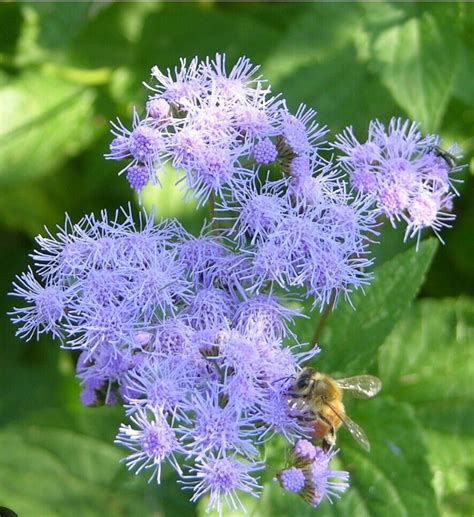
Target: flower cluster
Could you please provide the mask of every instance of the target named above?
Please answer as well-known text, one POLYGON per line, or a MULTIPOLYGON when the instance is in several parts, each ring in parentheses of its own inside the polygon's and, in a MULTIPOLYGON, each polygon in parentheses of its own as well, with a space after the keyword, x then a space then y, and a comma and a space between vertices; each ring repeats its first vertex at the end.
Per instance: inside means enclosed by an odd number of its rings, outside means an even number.
POLYGON ((123 403, 131 424, 121 426, 116 441, 132 451, 126 459, 127 466, 137 472, 145 471, 159 482, 162 464, 168 462, 194 491, 193 501, 209 491, 210 505, 220 507, 224 499, 234 506, 239 502, 237 491, 255 492, 259 484, 253 473, 263 467, 257 447, 278 432, 292 441, 306 431, 297 414, 288 402, 287 385, 295 375, 299 364, 315 354, 317 349, 304 353, 298 351, 299 345, 283 347, 283 340, 291 334, 288 326, 299 313, 286 307, 272 294, 246 294, 247 282, 235 271, 236 290, 222 272, 229 263, 239 264, 238 254, 231 252, 218 238, 208 235, 197 238, 190 235, 174 220, 154 224, 153 215, 143 216, 136 225, 130 211, 121 211, 111 221, 104 212, 98 219, 90 214, 74 225, 67 219, 64 230, 37 239, 38 249, 32 254, 35 268, 17 278, 12 294, 28 301, 27 306, 13 310, 13 320, 20 326, 18 334, 28 339, 45 331, 60 339, 63 347, 81 351, 76 372, 82 383, 81 401, 86 405, 123 403))
POLYGON ((152 70, 153 83, 142 120, 134 110, 133 127, 130 132, 118 121, 113 127, 114 138, 107 158, 128 161, 124 169, 132 187, 140 191, 149 179, 159 181, 158 173, 165 162, 184 171, 189 195, 197 198, 200 203, 219 197, 216 220, 224 222, 219 227, 222 237, 231 237, 245 257, 245 263, 234 266, 247 268, 247 281, 252 283, 254 293, 277 285, 285 289, 298 288, 320 308, 331 301, 335 302, 342 293, 346 298, 354 290, 367 284, 371 277, 368 269, 372 262, 366 247, 374 233, 376 212, 366 197, 352 194, 334 164, 322 156, 327 129, 315 121, 316 113, 302 104, 294 115, 288 110, 285 100, 271 95, 271 89, 262 78, 256 75, 257 68, 242 57, 228 73, 225 67, 225 58, 218 54, 214 60, 182 62, 180 68, 163 74, 156 66, 152 70), (271 168, 280 170, 280 180, 269 181, 271 168))
POLYGON ((349 473, 344 471, 334 471, 329 468, 329 463, 336 453, 336 451, 331 451, 326 453, 320 448, 315 446, 305 439, 301 439, 296 444, 293 450, 287 467, 278 473, 277 478, 282 488, 286 491, 299 494, 310 506, 314 507, 318 506, 325 497, 332 503, 332 497, 339 498, 341 493, 345 492, 349 487, 349 473))
POLYGON ((447 151, 441 150, 439 137, 434 135, 423 137, 418 128, 418 124, 393 118, 387 130, 379 121, 372 121, 369 126, 368 137, 366 143, 360 143, 354 135, 352 128, 348 128, 336 137, 335 147, 344 153, 339 159, 341 165, 349 173, 352 186, 360 193, 373 196, 374 202, 384 215, 389 219, 393 226, 400 221, 406 222, 406 238, 416 236, 419 242, 421 229, 432 228, 441 241, 439 233, 442 228, 449 226, 455 217, 451 212, 453 198, 456 194, 454 174, 463 168, 455 165, 458 158, 455 144, 447 151))
POLYGON ((81 401, 86 405, 122 403, 130 422, 121 426, 115 441, 131 451, 124 461, 129 468, 159 482, 163 463, 171 464, 194 502, 206 494, 209 508, 241 508, 240 493, 258 495, 262 445, 277 434, 295 445, 289 466, 277 475, 283 489, 300 494, 311 506, 317 506, 324 497, 336 496, 348 487, 348 473, 331 471, 328 464, 335 452, 325 453, 300 437, 309 435, 307 416, 292 404, 288 391, 302 364, 319 352, 317 346, 303 353, 294 330, 298 303, 309 298, 318 309, 330 306, 371 281, 369 244, 375 239, 378 216, 387 216, 393 223, 404 218, 409 236, 430 225, 436 232, 454 216, 441 212, 451 205, 454 165, 438 147, 438 137, 422 138, 415 126, 393 120, 387 133, 380 123, 372 123, 366 144, 359 144, 350 130, 344 132, 333 146, 346 153, 336 161, 324 155, 326 128, 315 122, 315 112, 302 104, 293 115, 282 98, 271 94, 271 89, 245 57, 227 72, 223 55, 213 59, 182 61, 179 68, 163 73, 155 66, 143 118, 135 108, 130 131, 117 119, 107 159, 125 160, 124 172, 132 188, 140 192, 150 180, 159 183, 162 167, 166 162, 178 171, 178 183, 185 179, 187 194, 211 205, 211 222, 195 237, 174 220, 154 221, 153 214, 141 214, 137 223, 130 210, 121 210, 111 220, 104 211, 98 218, 90 214, 74 225, 67 217, 64 228, 37 238, 37 249, 32 255, 35 266, 17 278, 12 294, 26 303, 11 312, 19 336, 28 339, 47 332, 60 341, 62 347, 80 351, 76 373, 82 384, 81 401), (348 171, 353 188, 343 178, 348 171))

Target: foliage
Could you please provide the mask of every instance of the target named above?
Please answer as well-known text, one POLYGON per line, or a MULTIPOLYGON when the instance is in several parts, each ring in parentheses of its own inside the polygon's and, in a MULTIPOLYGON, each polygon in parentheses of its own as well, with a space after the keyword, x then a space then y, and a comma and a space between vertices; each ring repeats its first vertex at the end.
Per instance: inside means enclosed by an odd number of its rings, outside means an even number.
MULTIPOLYGON (((0 226, 2 234, 2 288, 8 291, 13 274, 20 272, 33 235, 47 225, 59 224, 66 210, 75 218, 89 211, 126 204, 129 193, 123 182, 116 180, 114 166, 101 158, 107 147, 110 117, 128 113, 132 104, 142 102, 140 82, 152 65, 173 66, 180 58, 226 51, 231 61, 243 54, 263 64, 266 76, 294 105, 301 100, 318 109, 320 120, 337 132, 349 123, 361 135, 375 116, 387 122, 390 115, 408 116, 420 121, 424 131, 440 133, 448 144, 456 140, 464 152, 466 164, 472 162, 474 141, 470 133, 474 117, 474 82, 469 71, 474 55, 474 5, 466 3, 413 3, 221 4, 85 3, 9 3, 0 5, 0 183, 0 226), (190 38, 198 26, 200 38, 190 38)), ((352 298, 357 311, 343 304, 330 316, 321 337, 322 352, 315 363, 324 370, 346 376, 368 371, 381 377, 385 389, 375 401, 348 403, 349 414, 366 430, 373 447, 369 455, 357 448, 344 431, 340 431, 340 463, 352 476, 352 489, 335 505, 324 504, 318 511, 323 515, 468 515, 474 512, 474 502, 468 491, 474 465, 472 378, 474 330, 474 302, 465 295, 473 295, 472 234, 474 183, 468 170, 455 210, 459 215, 454 229, 443 233, 448 245, 439 249, 424 286, 425 276, 437 247, 431 240, 423 243, 418 254, 404 245, 400 236, 383 229, 377 254, 376 278, 366 295, 352 298), (420 288, 425 296, 409 307, 420 288)), ((2 316, 0 428, 0 503, 26 515, 68 515, 69 508, 83 515, 193 515, 204 510, 188 505, 168 477, 158 489, 130 476, 119 462, 123 452, 111 444, 121 417, 112 410, 80 409, 71 354, 59 351, 46 339, 34 345, 18 344, 8 321, 2 316)), ((158 215, 178 215, 188 229, 197 230, 204 214, 179 201, 171 184, 165 190, 144 192, 145 205, 157 203, 158 215)), ((309 512, 294 495, 282 494, 271 480, 275 472, 269 472, 262 499, 249 504, 254 516, 309 512)), ((298 332, 309 341, 318 317, 314 315, 298 332)), ((270 458, 284 458, 285 451, 277 447, 266 452, 270 458)), ((3 315, 12 302, 1 297, 3 315)))

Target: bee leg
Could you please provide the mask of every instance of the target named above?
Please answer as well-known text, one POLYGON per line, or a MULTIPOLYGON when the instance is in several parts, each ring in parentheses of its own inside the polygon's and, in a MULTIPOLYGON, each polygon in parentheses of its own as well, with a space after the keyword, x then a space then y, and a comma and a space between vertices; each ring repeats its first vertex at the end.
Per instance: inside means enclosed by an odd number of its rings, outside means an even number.
POLYGON ((325 453, 329 452, 335 445, 336 443, 336 434, 335 430, 333 426, 332 425, 330 430, 323 439, 322 442, 322 448, 325 453))

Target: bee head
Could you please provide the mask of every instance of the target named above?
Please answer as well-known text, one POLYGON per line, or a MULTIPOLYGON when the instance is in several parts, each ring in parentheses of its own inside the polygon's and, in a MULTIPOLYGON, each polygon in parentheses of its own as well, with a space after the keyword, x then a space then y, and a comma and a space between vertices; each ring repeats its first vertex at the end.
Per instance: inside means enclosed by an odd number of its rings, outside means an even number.
POLYGON ((314 376, 316 372, 313 368, 304 368, 298 376, 295 381, 294 388, 294 393, 299 396, 306 396, 312 391, 314 383, 314 376))

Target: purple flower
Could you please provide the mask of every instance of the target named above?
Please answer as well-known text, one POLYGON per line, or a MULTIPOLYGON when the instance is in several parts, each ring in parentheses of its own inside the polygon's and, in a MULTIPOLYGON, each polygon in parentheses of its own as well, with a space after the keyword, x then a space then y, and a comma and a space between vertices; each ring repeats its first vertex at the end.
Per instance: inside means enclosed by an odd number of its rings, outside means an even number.
POLYGON ((133 165, 128 168, 126 176, 131 188, 137 191, 141 191, 147 184, 150 178, 150 172, 146 166, 142 165, 133 165))
POLYGON ((291 114, 286 110, 281 110, 280 115, 280 132, 285 143, 292 152, 298 156, 310 154, 315 150, 315 143, 323 138, 328 132, 328 128, 319 126, 314 120, 316 112, 301 103, 295 115, 291 114))
POLYGON ((204 86, 204 78, 202 66, 196 57, 190 61, 189 66, 184 58, 180 60, 180 68, 176 67, 173 72, 168 68, 165 74, 156 66, 152 67, 151 74, 153 78, 158 83, 151 86, 147 85, 150 89, 157 93, 157 97, 165 99, 173 106, 179 109, 187 101, 192 100, 200 96, 201 90, 204 86))
POLYGON ((315 461, 303 469, 306 481, 306 485, 302 495, 305 500, 310 506, 315 507, 319 505, 325 497, 332 503, 332 498, 340 498, 340 494, 346 491, 349 487, 349 473, 345 471, 334 471, 327 466, 329 462, 338 451, 332 451, 326 455, 322 452, 316 457, 315 461))
POLYGON ((195 331, 181 319, 177 318, 168 318, 156 325, 154 347, 153 352, 160 356, 164 357, 177 355, 184 357, 192 355, 192 341, 195 331))
POLYGON ((118 386, 120 390, 128 372, 144 359, 138 350, 134 350, 126 347, 119 348, 113 346, 108 342, 104 341, 97 344, 81 353, 77 366, 76 373, 77 377, 81 380, 84 396, 95 403, 99 393, 105 393, 104 398, 105 403, 111 405, 116 403, 117 397, 114 386, 118 386))
POLYGON ((321 205, 331 201, 348 202, 348 197, 346 191, 346 185, 341 179, 341 175, 339 171, 335 169, 332 163, 324 163, 319 160, 313 154, 313 158, 308 164, 309 170, 305 170, 306 164, 301 165, 302 170, 293 171, 291 166, 301 157, 297 157, 291 162, 290 169, 291 178, 288 185, 288 194, 294 201, 298 205, 302 207, 321 205))
POLYGON ((171 356, 157 358, 150 354, 147 359, 136 367, 129 371, 124 382, 124 389, 127 412, 130 414, 147 407, 162 410, 164 414, 170 414, 179 419, 182 414, 180 410, 184 400, 194 391, 198 376, 198 372, 190 360, 182 357, 171 356))
POLYGON ((185 488, 191 488, 195 491, 191 501, 196 501, 204 495, 209 494, 209 501, 205 511, 215 508, 220 516, 225 505, 229 510, 245 509, 239 497, 238 492, 242 492, 255 497, 259 495, 260 485, 252 473, 263 468, 264 464, 260 462, 246 462, 240 461, 235 457, 209 455, 198 462, 195 467, 190 469, 191 474, 183 476, 185 488))
MULTIPOLYGON (((131 161, 121 170, 119 174, 128 171, 129 167, 140 166, 144 167, 148 173, 146 176, 156 182, 156 169, 162 164, 162 155, 165 149, 165 141, 161 132, 150 124, 149 119, 140 120, 138 113, 134 109, 133 116, 132 131, 128 130, 118 118, 116 123, 112 123, 112 133, 115 137, 110 146, 110 152, 104 156, 107 159, 118 160, 131 159, 131 161)), ((138 170, 134 168, 134 172, 130 173, 130 185, 138 176, 138 170)), ((144 173, 140 172, 141 183, 143 183, 144 173)))
POLYGON ((457 193, 452 175, 462 168, 455 165, 456 157, 439 149, 439 137, 432 135, 422 136, 418 128, 418 124, 393 117, 387 129, 377 120, 370 123, 367 142, 361 144, 353 134, 352 128, 348 128, 336 138, 335 146, 345 154, 338 158, 343 168, 349 173, 352 185, 360 193, 371 198, 378 208, 390 221, 394 227, 401 221, 407 221, 406 237, 415 237, 419 243, 421 230, 431 227, 440 239, 439 230, 448 225, 455 218, 447 212, 452 197, 457 193))
POLYGON ((148 408, 140 409, 130 417, 135 427, 122 424, 114 442, 129 449, 133 452, 123 460, 130 470, 135 470, 138 475, 142 470, 151 471, 149 482, 154 478, 160 483, 162 463, 166 461, 180 474, 181 469, 174 455, 184 452, 172 428, 167 422, 161 411, 155 408, 148 408))
POLYGON ((265 394, 260 410, 259 415, 264 424, 264 428, 259 438, 262 442, 270 439, 277 433, 283 435, 287 441, 292 442, 309 432, 309 428, 305 427, 304 423, 299 421, 300 413, 289 405, 289 400, 287 395, 279 390, 268 389, 265 394))
POLYGON ((219 216, 217 220, 229 220, 229 211, 236 221, 228 233, 234 234, 239 243, 244 243, 248 237, 251 244, 263 240, 276 229, 278 225, 284 218, 287 212, 287 201, 282 192, 282 182, 266 183, 261 189, 254 179, 249 181, 239 183, 231 201, 224 200, 218 207, 218 211, 227 214, 226 216, 219 216))
POLYGON ((163 123, 165 118, 169 115, 170 111, 170 105, 165 99, 158 96, 151 96, 146 104, 146 109, 147 115, 155 120, 160 123, 163 123))
POLYGON ((342 471, 334 471, 329 468, 329 463, 338 451, 332 451, 325 453, 320 447, 316 448, 305 440, 300 440, 295 447, 293 451, 292 457, 296 464, 279 472, 277 478, 282 488, 286 491, 297 493, 312 507, 317 507, 325 497, 332 503, 332 497, 339 498, 341 493, 346 491, 349 486, 348 480, 349 476, 348 472, 342 471))
POLYGON ((221 256, 216 256, 214 263, 210 265, 207 271, 203 274, 202 278, 203 286, 208 287, 212 285, 216 285, 232 294, 234 298, 238 295, 245 297, 248 286, 247 278, 251 265, 246 255, 239 253, 228 253, 227 255, 221 256))
POLYGON ((304 488, 305 482, 305 477, 302 469, 295 467, 289 467, 291 468, 280 471, 278 475, 278 479, 282 487, 286 491, 298 493, 304 488))
POLYGON ((231 296, 222 289, 212 288, 201 289, 190 301, 186 311, 187 319, 192 327, 198 330, 227 327, 231 318, 235 303, 231 296))
MULTIPOLYGON (((252 64, 248 58, 244 57, 240 57, 228 74, 226 70, 226 55, 216 54, 215 59, 211 60, 207 57, 205 67, 207 76, 210 82, 210 86, 215 94, 231 100, 244 102, 255 94, 255 86, 263 83, 260 77, 254 77, 259 67, 252 64)), ((261 95, 266 95, 270 89, 263 91, 261 95)))
POLYGON ((193 160, 189 167, 190 170, 186 176, 188 185, 194 191, 192 195, 198 199, 198 205, 201 206, 207 201, 212 192, 221 195, 223 187, 231 183, 237 173, 243 171, 237 162, 236 157, 228 147, 213 145, 205 148, 199 154, 195 155, 193 160))
POLYGON ((317 454, 317 449, 312 443, 304 439, 298 441, 293 449, 293 455, 295 459, 299 462, 309 463, 313 462, 316 458, 317 454))
POLYGON ((222 398, 223 394, 217 384, 211 384, 204 394, 195 392, 185 406, 192 415, 189 425, 183 424, 181 431, 181 438, 189 454, 195 456, 199 459, 207 455, 211 452, 216 453, 236 452, 248 458, 255 458, 258 452, 251 440, 257 433, 254 423, 254 417, 245 415, 239 405, 233 403, 232 395, 226 400, 222 398))
POLYGON ((252 153, 255 160, 258 164, 269 164, 275 161, 278 155, 278 151, 276 146, 270 139, 266 138, 254 145, 252 153))
POLYGON ((238 307, 234 317, 233 324, 237 330, 250 337, 254 337, 258 336, 264 339, 273 340, 289 335, 288 323, 292 322, 294 316, 298 315, 298 312, 290 310, 285 307, 273 296, 258 295, 242 303, 238 307))
POLYGON ((33 271, 29 267, 28 272, 16 277, 17 281, 13 283, 14 290, 9 294, 24 299, 29 305, 26 307, 16 308, 9 313, 14 324, 21 325, 15 334, 29 341, 34 335, 37 340, 42 333, 50 333, 57 338, 61 338, 60 323, 66 316, 65 310, 65 306, 67 295, 60 287, 53 285, 43 287, 37 280, 34 275, 33 271))

